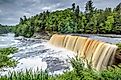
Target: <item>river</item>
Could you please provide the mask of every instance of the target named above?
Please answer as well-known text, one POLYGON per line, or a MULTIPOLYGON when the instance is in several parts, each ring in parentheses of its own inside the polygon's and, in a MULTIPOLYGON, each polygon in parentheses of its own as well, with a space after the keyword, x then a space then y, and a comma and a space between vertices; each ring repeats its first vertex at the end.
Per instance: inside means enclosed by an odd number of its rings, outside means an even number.
MULTIPOLYGON (((50 45, 49 45, 47 40, 39 39, 27 38, 21 37, 23 36, 18 37, 14 37, 14 34, 12 33, 7 33, 9 34, 4 34, 0 36, 0 48, 11 47, 17 47, 19 49, 17 53, 10 55, 8 55, 19 62, 16 67, 8 68, 4 68, 0 71, 0 75, 4 75, 8 73, 10 71, 25 71, 26 69, 30 70, 29 69, 35 70, 35 71, 39 69, 40 71, 41 69, 43 70, 47 69, 48 70, 50 74, 60 74, 64 72, 62 71, 72 70, 72 67, 69 61, 69 58, 71 58, 75 56, 74 52, 69 51, 65 49, 62 49, 54 47, 50 45)), ((82 34, 79 36, 85 36, 93 39, 97 39, 102 41, 115 44, 121 42, 121 36, 119 35, 105 35, 107 36, 97 35, 82 34), (109 37, 110 36, 112 37, 109 37)))

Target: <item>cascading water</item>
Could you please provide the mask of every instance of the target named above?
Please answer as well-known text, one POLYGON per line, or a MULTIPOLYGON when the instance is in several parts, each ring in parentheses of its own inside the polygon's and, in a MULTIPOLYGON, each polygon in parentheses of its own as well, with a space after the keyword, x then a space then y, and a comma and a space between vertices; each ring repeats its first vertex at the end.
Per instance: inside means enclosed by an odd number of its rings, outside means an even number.
POLYGON ((89 38, 76 36, 64 35, 58 35, 56 34, 52 36, 49 42, 51 44, 55 46, 65 48, 69 50, 73 51, 80 57, 86 59, 89 63, 91 60, 92 64, 92 68, 93 66, 96 70, 100 70, 108 66, 113 64, 115 54, 118 47, 115 45, 114 45, 107 43, 97 40, 94 40, 89 38))
MULTIPOLYGON (((9 71, 13 72, 14 71, 25 71, 31 69, 34 71, 38 70, 42 70, 40 69, 44 70, 47 69, 50 74, 60 74, 64 72, 62 71, 72 70, 72 67, 69 60, 69 56, 70 58, 74 57, 74 52, 68 50, 55 47, 51 46, 47 43, 49 41, 41 39, 25 38, 21 36, 22 37, 14 37, 14 34, 8 33, 10 34, 1 35, 0 38, 0 48, 11 47, 17 47, 19 49, 18 52, 10 55, 8 55, 19 62, 17 65, 18 66, 7 68, 5 67, 0 69, 0 76, 3 76, 9 73, 9 71)), ((60 43, 57 43, 55 44, 59 44, 55 46, 61 45, 62 46, 64 46, 60 43)), ((60 40, 64 41, 63 40, 62 38, 65 36, 61 36, 60 40)), ((55 42, 57 42, 56 40, 55 42)))
MULTIPOLYGON (((93 35, 88 35, 90 38, 85 37, 74 36, 66 35, 57 35, 57 34, 52 36, 49 42, 50 43, 50 44, 47 44, 48 42, 47 40, 39 39, 28 38, 20 37, 14 37, 14 34, 9 33, 9 34, 0 35, 0 48, 11 47, 16 47, 19 49, 17 53, 10 55, 8 55, 19 62, 16 67, 6 68, 0 69, 0 76, 7 74, 10 71, 23 71, 27 69, 30 69, 35 70, 38 68, 43 70, 48 69, 50 73, 54 74, 58 74, 63 73, 63 71, 69 70, 71 69, 72 71, 72 67, 70 63, 69 64, 69 59, 73 57, 78 54, 81 58, 82 57, 88 60, 88 62, 92 61, 93 66, 97 69, 101 69, 106 67, 104 66, 111 65, 113 62, 117 47, 114 45, 109 44, 102 42, 101 41, 103 41, 111 43, 117 43, 121 42, 121 37, 119 38, 114 38, 104 37, 93 35), (56 47, 54 47, 50 45, 51 44, 53 45, 56 47), (67 48, 68 49, 63 49, 63 48, 67 48), (89 39, 92 38, 94 38, 93 39, 89 39), (92 40, 95 39, 97 40, 92 40), (102 40, 100 41, 98 40, 102 40), (75 54, 76 52, 77 54, 75 54)), ((114 36, 118 36, 116 35, 111 35, 114 36)))

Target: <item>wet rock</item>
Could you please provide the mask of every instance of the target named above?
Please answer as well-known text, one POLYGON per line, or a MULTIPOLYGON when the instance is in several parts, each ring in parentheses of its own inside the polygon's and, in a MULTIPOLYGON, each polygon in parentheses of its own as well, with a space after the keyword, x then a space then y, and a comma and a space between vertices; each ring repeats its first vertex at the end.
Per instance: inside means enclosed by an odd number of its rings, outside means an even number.
POLYGON ((38 33, 34 33, 33 38, 40 39, 44 39, 49 40, 51 35, 47 32, 42 32, 38 33))
POLYGON ((68 70, 69 68, 70 67, 66 64, 68 63, 58 58, 54 57, 45 57, 47 58, 43 58, 42 61, 45 61, 47 64, 47 69, 51 72, 62 70, 68 70))

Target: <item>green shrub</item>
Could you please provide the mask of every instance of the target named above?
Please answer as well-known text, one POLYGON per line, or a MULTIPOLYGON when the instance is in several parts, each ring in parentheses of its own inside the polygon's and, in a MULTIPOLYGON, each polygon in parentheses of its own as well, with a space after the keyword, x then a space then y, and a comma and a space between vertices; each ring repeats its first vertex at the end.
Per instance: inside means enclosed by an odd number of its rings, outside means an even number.
POLYGON ((101 77, 102 77, 106 80, 121 80, 121 67, 119 64, 120 67, 117 67, 111 68, 107 70, 105 70, 100 73, 101 77))
POLYGON ((0 68, 5 67, 12 67, 16 65, 17 61, 14 60, 10 57, 7 56, 14 53, 17 51, 17 48, 13 47, 8 47, 10 48, 1 48, 0 51, 0 68))
POLYGON ((59 75, 49 75, 47 71, 42 71, 36 70, 38 71, 26 70, 24 73, 23 71, 17 72, 11 72, 6 76, 1 76, 0 80, 121 80, 121 68, 120 64, 119 67, 116 67, 105 70, 100 71, 96 71, 92 68, 87 68, 83 67, 86 65, 83 62, 83 60, 76 57, 77 58, 72 58, 70 61, 74 69, 71 71, 64 72, 63 74, 59 75))
POLYGON ((121 49, 121 43, 119 43, 116 44, 118 47, 119 48, 121 49))

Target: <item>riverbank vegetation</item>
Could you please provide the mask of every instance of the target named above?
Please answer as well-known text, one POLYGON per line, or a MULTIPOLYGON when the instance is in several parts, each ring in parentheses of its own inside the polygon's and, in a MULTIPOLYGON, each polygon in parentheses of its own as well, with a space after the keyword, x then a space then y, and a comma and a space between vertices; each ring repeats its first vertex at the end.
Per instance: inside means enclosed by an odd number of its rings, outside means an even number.
POLYGON ((11 30, 10 31, 11 27, 6 25, 1 25, 0 23, 0 34, 5 34, 10 32, 11 30))
POLYGON ((91 0, 90 0, 86 3, 85 7, 85 11, 82 11, 80 7, 79 9, 79 5, 77 5, 74 3, 73 3, 71 8, 69 8, 62 10, 58 10, 51 12, 48 11, 48 10, 34 16, 27 18, 25 15, 22 19, 21 17, 20 20, 19 24, 12 28, 13 32, 15 32, 16 36, 21 35, 26 37, 30 37, 33 36, 34 33, 47 32, 52 33, 50 32, 67 33, 89 33, 93 34, 97 33, 106 34, 120 34, 121 32, 121 3, 117 5, 113 10, 112 8, 98 9, 96 8, 91 0))
POLYGON ((72 71, 68 71, 61 75, 49 75, 47 71, 43 72, 44 71, 37 71, 33 72, 32 70, 28 70, 28 72, 26 69, 26 72, 13 72, 6 76, 2 76, 1 75, 0 80, 120 80, 121 78, 121 68, 120 64, 118 67, 114 67, 114 65, 112 69, 111 66, 108 70, 104 70, 99 72, 96 71, 91 68, 87 67, 89 68, 84 68, 84 66, 83 62, 79 59, 73 59, 72 58, 71 63, 74 69, 72 71))
POLYGON ((11 47, 7 48, 1 48, 0 51, 0 68, 7 67, 12 67, 16 65, 17 61, 14 60, 10 57, 7 56, 14 53, 17 51, 17 48, 11 47))

